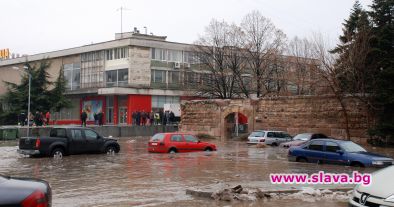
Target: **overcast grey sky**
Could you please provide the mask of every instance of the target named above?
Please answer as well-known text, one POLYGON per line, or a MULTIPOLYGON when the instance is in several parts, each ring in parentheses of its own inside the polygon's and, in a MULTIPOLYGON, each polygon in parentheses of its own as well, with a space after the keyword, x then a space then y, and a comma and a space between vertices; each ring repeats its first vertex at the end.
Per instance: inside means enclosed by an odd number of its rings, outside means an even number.
MULTIPOLYGON (((275 25, 286 33, 289 39, 295 36, 305 37, 314 32, 319 32, 335 41, 341 32, 343 20, 347 18, 355 0, 139 0, 113 0, 109 1, 99 0, 0 0, 0 49, 9 48, 11 53, 33 54, 69 48, 94 43, 106 41, 114 39, 114 33, 120 32, 120 12, 116 10, 122 6, 128 8, 123 13, 123 31, 131 31, 133 27, 138 27, 140 31, 144 32, 144 26, 148 27, 148 33, 152 32, 156 35, 168 36, 167 40, 186 43, 193 43, 204 31, 204 27, 214 18, 239 24, 244 15, 253 10, 258 10, 266 17, 271 19, 275 25)), ((373 0, 360 0, 363 6, 368 9, 373 0)))

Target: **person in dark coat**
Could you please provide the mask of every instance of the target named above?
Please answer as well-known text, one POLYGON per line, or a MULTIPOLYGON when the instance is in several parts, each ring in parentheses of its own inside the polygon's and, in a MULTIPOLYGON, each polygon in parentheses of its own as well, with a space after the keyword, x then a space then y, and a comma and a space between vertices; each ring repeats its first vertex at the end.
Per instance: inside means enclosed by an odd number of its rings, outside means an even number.
POLYGON ((173 111, 170 111, 169 116, 170 124, 174 124, 175 120, 175 116, 173 111))
POLYGON ((98 122, 99 118, 98 120, 98 114, 94 113, 93 118, 94 116, 95 124, 95 125, 99 125, 99 120, 98 122))
POLYGON ((139 126, 141 122, 141 114, 138 110, 137 112, 136 118, 137 124, 137 126, 139 126))
POLYGON ((82 111, 80 119, 81 117, 81 125, 82 127, 86 127, 87 114, 83 109, 82 111))
POLYGON ((103 112, 101 111, 97 114, 98 122, 99 126, 102 126, 103 124, 103 112))
POLYGON ((40 113, 37 111, 34 117, 34 122, 36 126, 42 126, 42 123, 43 121, 40 113))
POLYGON ((165 120, 163 112, 163 110, 160 110, 159 113, 159 124, 160 122, 163 126, 165 124, 165 120))

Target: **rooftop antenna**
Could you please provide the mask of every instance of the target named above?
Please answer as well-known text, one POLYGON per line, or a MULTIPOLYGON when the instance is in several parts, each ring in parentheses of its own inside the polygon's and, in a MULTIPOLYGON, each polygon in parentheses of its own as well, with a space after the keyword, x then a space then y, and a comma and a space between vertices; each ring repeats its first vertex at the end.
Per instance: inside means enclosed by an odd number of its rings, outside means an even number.
POLYGON ((121 38, 123 38, 123 28, 122 30, 123 26, 123 10, 131 10, 126 8, 125 8, 121 6, 121 7, 116 10, 117 11, 121 10, 120 11, 121 15, 120 14, 121 20, 121 25, 120 23, 121 31, 121 38))
POLYGON ((145 31, 145 35, 147 35, 147 28, 148 27, 144 26, 145 31))

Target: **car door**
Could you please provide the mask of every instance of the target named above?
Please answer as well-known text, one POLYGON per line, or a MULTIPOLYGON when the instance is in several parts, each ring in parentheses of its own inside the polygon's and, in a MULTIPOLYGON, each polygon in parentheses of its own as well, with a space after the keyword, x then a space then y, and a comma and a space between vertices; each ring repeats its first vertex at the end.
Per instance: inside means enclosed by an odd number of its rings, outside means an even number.
POLYGON ((84 133, 86 140, 86 145, 85 152, 96 152, 100 151, 102 145, 103 139, 99 139, 99 135, 94 131, 89 129, 85 129, 84 132, 84 133))
POLYGON ((270 145, 270 144, 274 143, 275 139, 276 139, 275 136, 275 132, 267 132, 266 135, 267 137, 265 143, 270 145))
POLYGON ((187 147, 182 135, 180 134, 172 134, 170 137, 170 147, 174 147, 176 148, 178 152, 185 152, 187 151, 187 147))
POLYGON ((82 131, 81 129, 72 129, 70 130, 71 134, 71 141, 69 147, 69 153, 72 154, 79 154, 84 152, 87 144, 86 141, 85 137, 83 136, 82 131))
POLYGON ((288 134, 284 132, 281 132, 280 135, 280 143, 285 142, 292 141, 292 137, 288 134))
POLYGON ((311 141, 307 147, 303 149, 305 149, 304 153, 309 162, 318 163, 316 162, 320 163, 325 159, 324 154, 324 141, 320 140, 313 140, 315 141, 311 141))
POLYGON ((203 150, 203 146, 202 143, 199 142, 198 138, 194 137, 196 136, 190 135, 184 135, 184 138, 186 142, 187 147, 189 150, 190 151, 199 151, 203 150))
POLYGON ((337 143, 331 141, 327 141, 326 143, 325 141, 325 162, 331 164, 336 164, 345 165, 346 163, 346 158, 342 152, 342 154, 337 151, 342 149, 340 147, 337 143))

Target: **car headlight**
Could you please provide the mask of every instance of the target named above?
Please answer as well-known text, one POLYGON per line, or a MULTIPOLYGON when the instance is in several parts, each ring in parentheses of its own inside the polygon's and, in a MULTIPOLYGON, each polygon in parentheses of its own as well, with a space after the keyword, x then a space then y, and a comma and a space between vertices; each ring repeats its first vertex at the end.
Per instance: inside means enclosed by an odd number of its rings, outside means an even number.
POLYGON ((390 196, 383 201, 387 202, 391 202, 394 203, 394 195, 392 195, 390 196))
POLYGON ((372 164, 375 165, 383 165, 384 164, 383 161, 372 161, 372 164))

